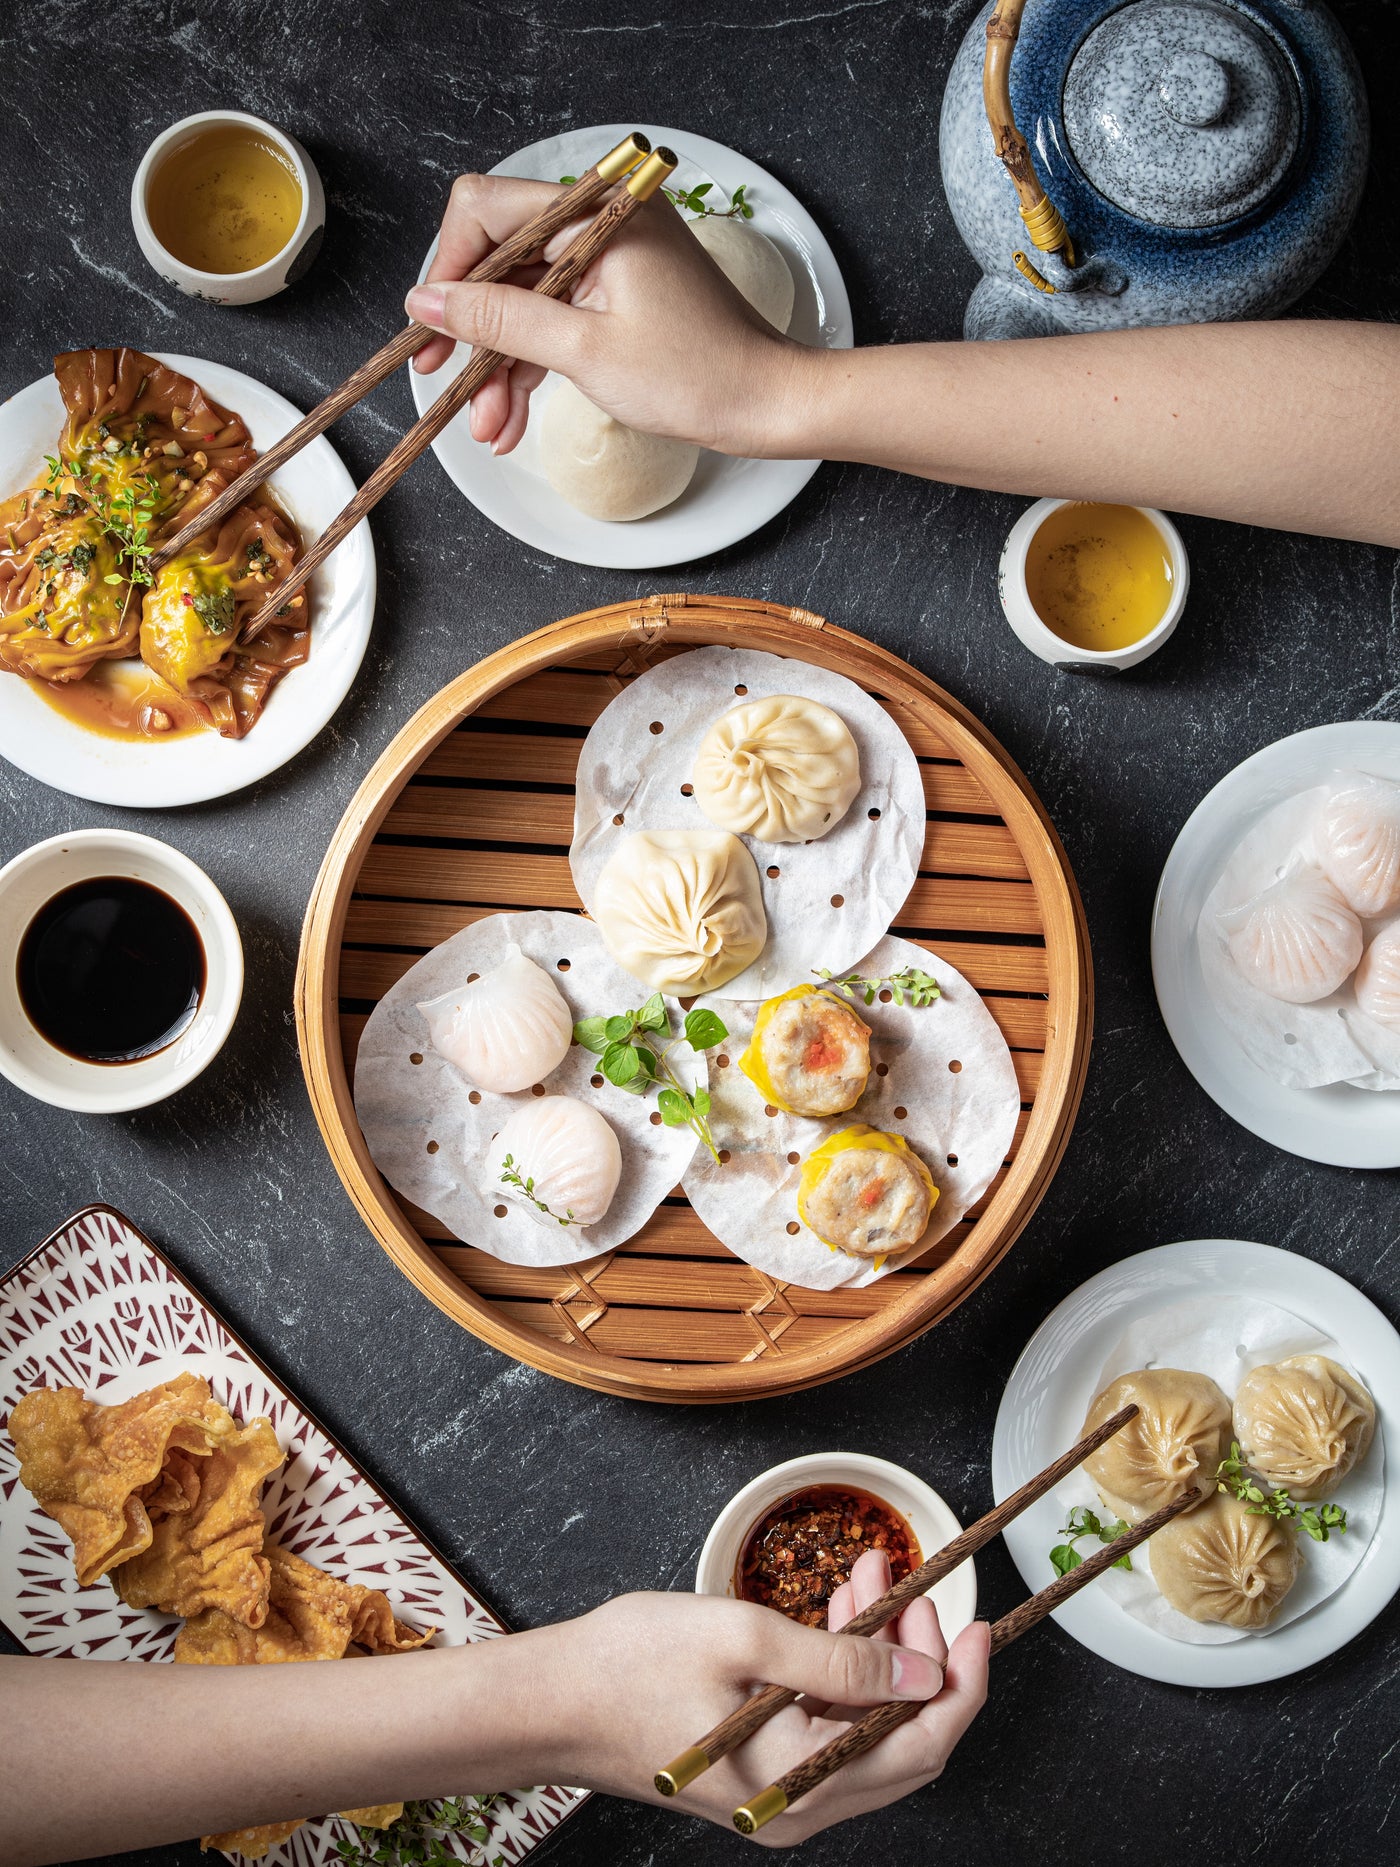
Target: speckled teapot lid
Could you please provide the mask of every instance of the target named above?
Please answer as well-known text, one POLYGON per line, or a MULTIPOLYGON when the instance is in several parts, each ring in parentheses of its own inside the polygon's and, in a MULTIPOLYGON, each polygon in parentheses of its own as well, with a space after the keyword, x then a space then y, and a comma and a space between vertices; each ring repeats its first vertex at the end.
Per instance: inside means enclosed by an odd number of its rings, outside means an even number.
POLYGON ((1137 0, 1109 16, 1087 36, 1071 64, 1064 91, 1064 118, 1069 144, 1086 177, 1101 194, 1135 217, 1153 224, 1179 228, 1219 226, 1259 205, 1275 189, 1293 156, 1300 134, 1300 107, 1292 70, 1262 26, 1223 0, 1137 0))

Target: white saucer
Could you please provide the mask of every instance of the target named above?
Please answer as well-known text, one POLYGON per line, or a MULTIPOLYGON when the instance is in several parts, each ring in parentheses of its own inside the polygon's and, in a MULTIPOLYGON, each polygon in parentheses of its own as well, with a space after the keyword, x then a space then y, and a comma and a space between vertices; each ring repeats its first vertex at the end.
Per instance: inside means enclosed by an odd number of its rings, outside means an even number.
MULTIPOLYGON (((313 623, 310 659, 281 679, 253 730, 241 741, 226 740, 210 729, 165 743, 117 739, 87 729, 50 706, 25 679, 0 673, 0 747, 5 757, 29 775, 78 798, 136 808, 175 807, 221 798, 265 777, 302 750, 326 725, 352 685, 367 646, 375 605, 375 557, 367 521, 360 523, 310 581, 313 623)), ((66 415, 55 378, 49 374, 0 404, 0 497, 17 490, 42 474, 45 453, 53 454, 66 415)), ((269 481, 310 545, 357 489, 324 435, 313 441, 269 481)), ((244 419, 260 452, 292 428, 302 412, 252 377, 220 364, 176 354, 151 352, 244 419)))
POLYGON ((1352 765, 1400 780, 1400 724, 1378 721, 1350 721, 1309 729, 1269 745, 1239 765, 1208 793, 1181 829, 1164 867, 1153 911, 1151 946, 1154 981, 1162 1017, 1181 1057, 1202 1087, 1225 1112, 1263 1140, 1303 1158, 1347 1167, 1392 1168, 1400 1164, 1400 1093, 1361 1090, 1341 1083, 1318 1089, 1290 1089, 1270 1078, 1245 1055, 1214 1010, 1202 977, 1195 932, 1200 910, 1233 848, 1268 810, 1284 799, 1352 765))
MULTIPOLYGON (((565 560, 606 568, 649 569, 703 558, 744 538, 782 511, 809 481, 820 461, 742 460, 703 450, 688 490, 669 507, 642 520, 624 523, 593 520, 562 501, 533 464, 532 434, 510 455, 499 459, 470 436, 468 414, 456 417, 432 445, 446 473, 480 512, 521 541, 565 560)), ((790 191, 753 161, 708 138, 651 125, 626 124, 581 129, 531 145, 500 163, 491 173, 551 181, 580 172, 637 127, 657 146, 671 147, 683 160, 676 179, 690 186, 698 169, 728 193, 745 183, 755 211, 751 224, 778 244, 794 276, 796 296, 790 335, 802 344, 849 348, 854 337, 848 296, 834 255, 815 222, 790 191)), ((468 351, 460 344, 445 366, 430 376, 409 371, 416 409, 422 414, 466 363, 468 351)), ((552 387, 552 378, 537 391, 533 406, 540 406, 552 387)), ((422 280, 437 248, 434 241, 419 273, 422 280)))
MULTIPOLYGON (((1379 1410, 1379 1433, 1400 1421, 1400 1336, 1371 1301, 1335 1273, 1312 1261, 1266 1245, 1227 1239, 1172 1243, 1122 1260, 1081 1285, 1039 1326, 1012 1371, 998 1413, 992 1451, 992 1492, 999 1503, 1079 1438, 1095 1380, 1107 1353, 1128 1323, 1187 1298, 1261 1295, 1338 1341, 1365 1376, 1379 1410)), ((1400 1486, 1386 1487, 1376 1531, 1360 1565, 1342 1586, 1310 1612, 1268 1634, 1220 1645, 1177 1642, 1137 1621, 1091 1583, 1052 1616, 1067 1633, 1105 1660, 1144 1677, 1190 1687, 1237 1687, 1285 1677, 1330 1656, 1364 1629, 1400 1590, 1400 1486)), ((1030 1592, 1053 1581, 1048 1556, 1063 1517, 1053 1493, 1025 1510, 1005 1531, 1005 1542, 1030 1592)))

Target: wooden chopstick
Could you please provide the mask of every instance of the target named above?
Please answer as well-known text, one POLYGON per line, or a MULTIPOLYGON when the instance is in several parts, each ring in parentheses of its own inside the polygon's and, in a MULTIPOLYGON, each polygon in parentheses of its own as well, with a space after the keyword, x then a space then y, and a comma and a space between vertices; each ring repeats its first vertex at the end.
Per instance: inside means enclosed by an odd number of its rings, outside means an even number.
MULTIPOLYGON (((410 323, 317 405, 192 520, 149 555, 147 563, 153 574, 257 490, 272 474, 424 346, 435 333, 422 324, 410 323)), ((635 131, 473 268, 466 278, 472 282, 493 282, 506 276, 641 164, 652 148, 646 136, 635 131)))
MULTIPOLYGON (((248 642, 292 602, 317 568, 471 399, 507 358, 499 352, 477 347, 469 364, 405 435, 242 630, 241 641, 248 642)), ((654 150, 533 289, 537 294, 556 299, 567 297, 589 266, 674 169, 679 159, 667 149, 654 150)))
MULTIPOLYGON (((1139 1411, 1131 1404, 1109 1418, 1049 1466, 900 1581, 840 1630, 857 1636, 873 1634, 1002 1531, 1015 1518, 1125 1426, 1139 1411)), ((795 1701, 800 1694, 788 1688, 768 1684, 654 1776, 655 1786, 662 1795, 675 1795, 748 1738, 779 1711, 795 1701)))
MULTIPOLYGON (((839 1736, 733 1812, 734 1825, 741 1834, 751 1835, 847 1763, 861 1756, 892 1731, 918 1715, 927 1701, 897 1701, 874 1707, 839 1736)), ((1120 1536, 997 1621, 991 1628, 991 1653, 995 1655, 1080 1590, 1202 1497, 1194 1485, 1129 1531, 1120 1536)))

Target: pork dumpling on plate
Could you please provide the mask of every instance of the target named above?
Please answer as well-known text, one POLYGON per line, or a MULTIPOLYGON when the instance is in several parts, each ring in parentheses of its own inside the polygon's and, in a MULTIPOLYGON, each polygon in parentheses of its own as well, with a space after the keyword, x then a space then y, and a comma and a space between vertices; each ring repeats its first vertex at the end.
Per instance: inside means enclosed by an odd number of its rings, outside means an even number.
POLYGON ((738 976, 756 959, 767 941, 767 924, 757 867, 745 846, 727 832, 674 830, 633 833, 621 842, 597 878, 592 913, 610 953, 626 971, 658 991, 688 996, 711 990, 738 976))
POLYGON ((1357 914, 1368 918, 1392 913, 1400 907, 1400 784, 1360 774, 1331 793, 1319 812, 1316 834, 1320 866, 1357 914))
POLYGON ((695 801, 707 817, 719 827, 769 843, 799 843, 822 837, 842 820, 861 788, 860 754, 848 726, 831 708, 797 695, 772 695, 746 701, 728 710, 711 726, 699 749, 691 776, 695 801))
POLYGON ((806 1158, 801 1169, 797 1204, 800 1220, 825 1243, 852 1256, 880 1260, 915 1245, 927 1229, 938 1190, 927 1167, 902 1136, 857 1123, 829 1137, 806 1158))
POLYGON ((1302 1564, 1295 1531, 1270 1516, 1252 1514, 1246 1505, 1230 1495, 1217 1493, 1208 1503, 1169 1522, 1150 1539, 1150 1565, 1153 1578, 1168 1604, 1194 1621, 1256 1631, 1268 1626, 1294 1584, 1302 1564))
POLYGON ((504 960, 489 972, 416 1007, 427 1021, 431 1045, 473 1084, 492 1093, 510 1094, 542 1082, 563 1061, 572 1041, 573 1014, 551 976, 512 943, 504 960))
POLYGON ((749 1043, 739 1059, 739 1066, 768 1104, 793 1114, 817 1118, 849 1111, 863 1095, 871 1069, 870 1048, 871 1029, 840 995, 804 983, 763 1003, 757 1015, 749 1043))
POLYGON ((700 454, 696 446, 632 429, 599 409, 566 379, 560 379, 546 402, 540 422, 540 460, 547 482, 564 501, 591 518, 609 521, 636 521, 671 504, 688 488, 700 454))
POLYGON ((621 1177, 622 1159, 618 1138, 606 1119, 592 1106, 568 1095, 532 1098, 505 1122, 487 1150, 484 1170, 486 1190, 516 1204, 542 1225, 587 1227, 600 1221, 607 1214, 621 1177))
POLYGON ((1353 985, 1357 1003, 1362 1011, 1390 1029, 1400 1032, 1400 919, 1381 927, 1368 946, 1354 976, 1353 985))
POLYGON ((1243 978, 1268 995, 1288 1003, 1305 1004, 1330 996, 1349 978, 1361 958, 1363 937, 1359 919, 1332 881, 1317 868, 1298 865, 1247 902, 1219 916, 1229 951, 1243 978))
POLYGON ((791 271, 776 243, 738 217, 710 215, 691 221, 691 231, 738 292, 773 327, 784 334, 791 323, 796 291, 791 271))
POLYGON ((1104 1504, 1128 1522, 1137 1522, 1174 1500, 1187 1485, 1195 1484, 1204 1497, 1215 1489, 1217 1468, 1230 1450, 1231 1404, 1216 1382, 1203 1374, 1171 1368, 1152 1368, 1128 1372, 1111 1381, 1092 1402, 1082 1428, 1086 1434, 1132 1403, 1139 1413, 1084 1462, 1083 1470, 1097 1488, 1104 1504))
POLYGON ((1327 1497, 1367 1452, 1375 1429, 1376 1407, 1368 1391, 1357 1378, 1327 1356, 1306 1353, 1254 1368, 1239 1385, 1234 1401, 1234 1431, 1246 1463, 1274 1486, 1285 1489, 1295 1498, 1306 1501, 1327 1497))

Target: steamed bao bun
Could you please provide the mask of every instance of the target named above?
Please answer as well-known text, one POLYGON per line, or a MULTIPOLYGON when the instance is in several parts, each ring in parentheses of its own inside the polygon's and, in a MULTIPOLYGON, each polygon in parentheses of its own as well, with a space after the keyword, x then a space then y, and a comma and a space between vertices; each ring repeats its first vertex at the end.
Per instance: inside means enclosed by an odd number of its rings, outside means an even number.
POLYGON ((540 434, 540 455, 545 478, 560 498, 589 517, 609 521, 638 520, 674 502, 691 482, 700 450, 691 444, 640 433, 602 412, 567 379, 559 380, 543 411, 540 434))
POLYGON ((708 215, 691 223, 691 231, 733 286, 757 313, 780 332, 787 333, 794 309, 795 288, 791 272, 780 250, 769 238, 740 219, 708 215))

